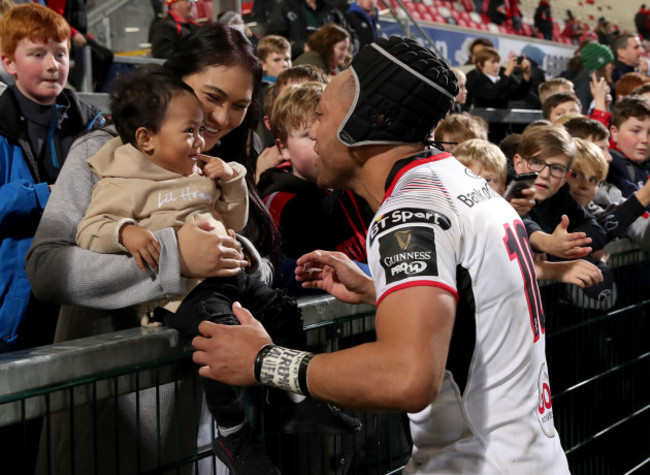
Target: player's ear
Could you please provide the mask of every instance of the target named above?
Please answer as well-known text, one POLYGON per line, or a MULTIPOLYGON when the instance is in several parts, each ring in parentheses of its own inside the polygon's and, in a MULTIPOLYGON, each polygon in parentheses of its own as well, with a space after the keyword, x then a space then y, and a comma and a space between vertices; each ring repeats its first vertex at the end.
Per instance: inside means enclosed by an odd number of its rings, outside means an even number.
POLYGON ((154 136, 148 128, 144 127, 139 127, 135 133, 135 138, 139 149, 143 152, 149 154, 153 152, 154 150, 153 136, 154 136))

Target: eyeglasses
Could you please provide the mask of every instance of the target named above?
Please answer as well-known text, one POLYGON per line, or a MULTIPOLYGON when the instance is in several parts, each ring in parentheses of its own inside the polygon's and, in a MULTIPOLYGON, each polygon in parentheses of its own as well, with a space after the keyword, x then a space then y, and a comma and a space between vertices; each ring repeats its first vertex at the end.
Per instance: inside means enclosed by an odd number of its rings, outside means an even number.
POLYGON ((547 166, 550 171, 550 175, 556 178, 564 178, 567 174, 569 172, 569 168, 565 166, 556 164, 551 164, 547 163, 542 160, 532 157, 525 157, 521 156, 526 162, 529 169, 534 172, 541 173, 547 166))

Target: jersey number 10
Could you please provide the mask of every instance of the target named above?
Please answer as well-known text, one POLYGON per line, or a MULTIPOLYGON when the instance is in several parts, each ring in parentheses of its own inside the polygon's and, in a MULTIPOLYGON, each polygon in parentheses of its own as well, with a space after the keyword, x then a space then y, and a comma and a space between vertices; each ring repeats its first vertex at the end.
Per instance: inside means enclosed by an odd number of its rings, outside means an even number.
POLYGON ((541 334, 545 333, 545 323, 543 310, 539 288, 537 284, 536 276, 532 254, 525 227, 521 221, 515 221, 511 224, 504 224, 506 234, 504 238, 504 241, 509 254, 510 260, 516 260, 520 269, 524 283, 524 288, 528 306, 531 324, 535 343, 539 340, 541 334))

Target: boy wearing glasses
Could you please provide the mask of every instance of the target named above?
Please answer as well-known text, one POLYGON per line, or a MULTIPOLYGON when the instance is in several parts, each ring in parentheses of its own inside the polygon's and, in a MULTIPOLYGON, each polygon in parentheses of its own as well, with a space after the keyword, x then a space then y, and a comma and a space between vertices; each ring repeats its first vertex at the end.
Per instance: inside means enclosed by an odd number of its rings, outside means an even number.
POLYGON ((537 172, 538 175, 533 185, 536 191, 534 197, 536 203, 523 219, 533 251, 549 254, 550 261, 584 258, 598 266, 603 276, 603 281, 577 294, 573 288, 569 288, 569 301, 581 307, 590 308, 609 308, 615 303, 616 295, 612 274, 606 263, 604 248, 606 241, 606 233, 593 216, 571 196, 569 186, 566 182, 576 154, 576 144, 564 127, 540 125, 525 129, 517 152, 514 157, 514 168, 517 173, 537 172))
POLYGON ((576 150, 573 139, 563 127, 546 125, 539 125, 526 129, 522 135, 518 150, 514 157, 514 167, 517 174, 534 172, 539 173, 533 185, 535 189, 534 199, 536 203, 524 220, 533 250, 547 253, 558 258, 569 259, 581 258, 603 249, 605 242, 605 231, 588 212, 571 197, 566 180, 572 164, 576 150))

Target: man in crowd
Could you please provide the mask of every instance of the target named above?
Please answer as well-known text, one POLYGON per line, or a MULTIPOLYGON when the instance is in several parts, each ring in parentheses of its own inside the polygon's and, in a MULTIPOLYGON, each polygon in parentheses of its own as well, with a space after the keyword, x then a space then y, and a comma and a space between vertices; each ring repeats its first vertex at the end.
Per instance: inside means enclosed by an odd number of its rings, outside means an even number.
POLYGON ((623 34, 614 38, 612 42, 611 47, 616 59, 614 69, 612 73, 612 81, 615 82, 626 73, 635 71, 640 66, 643 49, 639 37, 632 34, 623 34))
POLYGON ((197 0, 165 0, 164 2, 168 9, 166 14, 159 20, 152 24, 149 34, 149 38, 152 45, 152 57, 166 59, 170 57, 180 39, 186 36, 198 26, 193 19, 193 7, 197 0))

